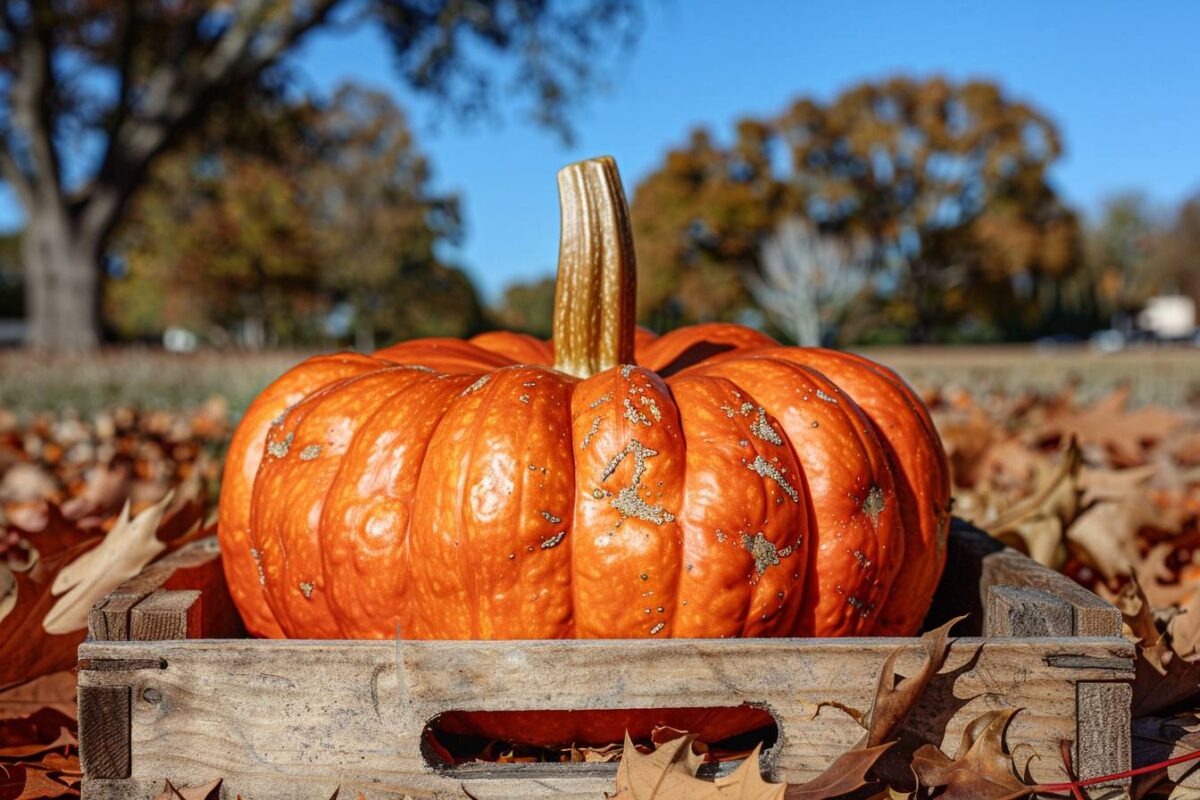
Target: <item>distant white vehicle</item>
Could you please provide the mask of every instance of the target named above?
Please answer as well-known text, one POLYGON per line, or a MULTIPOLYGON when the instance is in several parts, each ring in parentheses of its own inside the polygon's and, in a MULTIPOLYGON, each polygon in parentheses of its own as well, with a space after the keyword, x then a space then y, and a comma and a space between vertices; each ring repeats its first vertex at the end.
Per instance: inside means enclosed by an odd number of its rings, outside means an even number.
POLYGON ((163 333, 163 348, 169 352, 182 353, 194 352, 199 344, 199 338, 196 333, 186 329, 177 327, 168 327, 163 333))
POLYGON ((1152 334, 1158 339, 1168 340, 1190 339, 1196 331, 1196 308, 1194 300, 1190 297, 1182 295, 1163 295, 1150 298, 1136 319, 1139 328, 1152 334))

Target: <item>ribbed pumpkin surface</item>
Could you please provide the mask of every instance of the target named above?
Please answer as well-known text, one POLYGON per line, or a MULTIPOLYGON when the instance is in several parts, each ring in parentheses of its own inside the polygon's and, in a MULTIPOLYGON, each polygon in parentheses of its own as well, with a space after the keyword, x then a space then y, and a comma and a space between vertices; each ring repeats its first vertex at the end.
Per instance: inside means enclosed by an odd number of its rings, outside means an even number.
MULTIPOLYGON (((285 374, 255 400, 235 433, 226 464, 219 528, 229 587, 251 633, 270 637, 476 639, 908 635, 921 623, 942 569, 949 508, 948 469, 940 442, 918 397, 892 372, 858 356, 826 350, 782 347, 762 334, 737 325, 695 325, 657 338, 622 318, 633 359, 580 378, 556 369, 552 345, 520 334, 492 333, 467 341, 442 339, 410 341, 367 356, 348 354, 312 358, 285 374)), ((477 715, 460 726, 483 734, 538 743, 619 740, 622 732, 591 724, 586 714, 552 724, 535 713, 518 732, 477 715)), ((735 715, 693 721, 708 740, 739 732, 735 715)))

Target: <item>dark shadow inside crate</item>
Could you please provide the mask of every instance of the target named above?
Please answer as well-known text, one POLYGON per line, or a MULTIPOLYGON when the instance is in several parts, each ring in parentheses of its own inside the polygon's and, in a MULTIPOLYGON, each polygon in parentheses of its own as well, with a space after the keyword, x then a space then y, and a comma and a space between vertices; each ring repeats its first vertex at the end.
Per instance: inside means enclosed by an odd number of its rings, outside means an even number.
POLYGON ((955 636, 980 636, 983 632, 985 600, 983 593, 983 573, 986 556, 1005 550, 1005 546, 985 532, 958 518, 951 518, 951 535, 948 539, 946 565, 923 625, 923 630, 933 630, 956 616, 967 615, 950 632, 955 636))
MULTIPOLYGON (((517 767, 527 772, 535 764, 547 768, 604 768, 616 764, 613 755, 621 751, 622 741, 581 741, 559 746, 538 746, 491 738, 469 732, 474 719, 470 712, 449 711, 429 721, 424 728, 422 751, 427 764, 439 771, 489 767, 500 769, 517 767)), ((568 724, 572 716, 586 713, 596 726, 620 728, 630 714, 652 715, 663 731, 652 736, 642 735, 632 740, 644 752, 652 751, 659 744, 677 737, 697 715, 729 713, 747 717, 747 732, 710 741, 697 738, 694 749, 706 757, 700 774, 719 775, 746 758, 757 745, 766 753, 780 740, 778 724, 770 711, 745 703, 739 706, 593 710, 586 711, 556 710, 486 712, 489 725, 510 727, 530 726, 529 714, 537 714, 539 718, 535 724, 545 724, 550 714, 568 724)))

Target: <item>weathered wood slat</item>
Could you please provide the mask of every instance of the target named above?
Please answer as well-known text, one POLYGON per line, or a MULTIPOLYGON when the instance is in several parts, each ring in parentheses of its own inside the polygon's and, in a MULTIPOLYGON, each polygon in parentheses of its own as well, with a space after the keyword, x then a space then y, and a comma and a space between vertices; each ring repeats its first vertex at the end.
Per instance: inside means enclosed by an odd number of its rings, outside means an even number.
POLYGON ((989 588, 984 637, 1011 637, 1072 636, 1074 629, 1074 610, 1070 603, 1056 596, 1035 588, 1004 585, 994 585, 989 588))
POLYGON ((81 685, 78 690, 78 723, 81 769, 91 778, 119 779, 129 777, 131 772, 131 691, 128 685, 81 685))
MULTIPOLYGON (((949 539, 947 568, 936 594, 929 621, 939 623, 959 613, 970 613, 979 622, 963 626, 961 632, 1004 630, 1008 622, 991 622, 993 614, 1009 615, 1010 609, 1004 602, 1019 599, 1010 595, 1002 600, 1002 605, 994 605, 992 587, 1014 587, 1036 590, 1069 606, 1071 613, 1071 634, 1078 636, 1120 637, 1122 628, 1120 612, 1111 605, 1066 577, 1005 546, 984 532, 955 518, 949 539)), ((1048 612, 1052 605, 1043 596, 1043 604, 1048 612)), ((1032 609, 1026 612, 1026 624, 1030 624, 1032 609)), ((1056 619, 1063 612, 1059 609, 1053 612, 1056 619)))
POLYGON ((142 641, 171 640, 194 638, 201 628, 201 593, 196 590, 160 590, 153 592, 130 610, 130 639, 142 641))
MULTIPOLYGON (((847 715, 817 707, 829 700, 866 710, 882 663, 897 646, 905 648, 897 670, 911 675, 921 656, 915 640, 846 639, 842 640, 724 640, 524 642, 338 642, 268 641, 91 642, 80 647, 93 668, 80 671, 81 687, 132 687, 132 775, 129 781, 85 780, 86 798, 151 797, 166 778, 189 785, 224 776, 227 790, 260 800, 328 797, 336 785, 374 797, 459 797, 463 787, 479 798, 572 796, 597 798, 612 788, 613 768, 587 765, 531 765, 537 768, 433 769, 421 751, 420 733, 425 723, 447 710, 493 710, 724 706, 748 702, 765 704, 780 725, 780 742, 764 759, 773 779, 799 781, 813 776, 858 739, 862 732, 847 715), (146 662, 164 658, 166 669, 99 669, 109 659, 146 662)), ((1059 638, 1013 639, 955 641, 946 665, 910 724, 920 736, 953 749, 968 721, 992 707, 1023 706, 1010 728, 1009 743, 1031 746, 1042 757, 1031 764, 1035 778, 1058 779, 1058 741, 1076 739, 1076 684, 1128 681, 1132 673, 1132 647, 1120 640, 1059 638)), ((1103 743, 1080 749, 1081 763, 1108 754, 1103 743)))
POLYGON ((190 611, 191 626, 185 635, 189 638, 235 637, 245 634, 225 583, 219 548, 216 537, 208 537, 184 546, 177 551, 151 564, 141 573, 116 589, 92 608, 89 614, 89 638, 93 640, 122 641, 135 638, 132 628, 134 608, 160 590, 195 590, 198 594, 196 609, 190 611))

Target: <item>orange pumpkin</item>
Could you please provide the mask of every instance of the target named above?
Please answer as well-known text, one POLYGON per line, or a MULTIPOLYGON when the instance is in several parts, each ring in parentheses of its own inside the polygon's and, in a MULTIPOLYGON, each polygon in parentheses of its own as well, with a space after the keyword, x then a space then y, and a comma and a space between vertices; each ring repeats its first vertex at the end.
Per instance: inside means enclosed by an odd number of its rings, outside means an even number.
MULTIPOLYGON (((921 400, 893 372, 859 356, 826 350, 782 347, 761 333, 731 324, 701 324, 658 337, 634 327, 635 263, 624 195, 611 158, 567 166, 559 175, 563 223, 553 342, 504 331, 462 340, 428 339, 406 342, 369 355, 316 356, 286 373, 254 400, 234 435, 226 464, 219 529, 229 587, 251 633, 270 637, 470 639, 909 635, 918 629, 942 570, 949 509, 949 474, 943 449, 921 400)), ((523 725, 526 742, 620 738, 575 714, 569 725, 523 725)), ((478 714, 482 732, 508 739, 515 732, 478 714)), ((739 724, 728 718, 700 733, 716 739, 739 724)))

